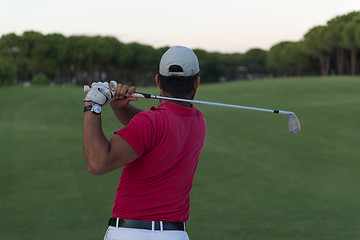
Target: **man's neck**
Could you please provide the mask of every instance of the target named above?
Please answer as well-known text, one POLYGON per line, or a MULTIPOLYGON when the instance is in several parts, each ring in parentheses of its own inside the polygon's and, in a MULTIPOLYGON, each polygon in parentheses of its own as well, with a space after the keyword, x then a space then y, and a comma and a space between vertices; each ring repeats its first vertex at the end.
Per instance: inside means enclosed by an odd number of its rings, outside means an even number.
MULTIPOLYGON (((160 99, 160 104, 165 103, 174 103, 179 105, 182 106, 190 108, 191 106, 191 104, 187 102, 177 101, 170 100, 160 99)), ((169 97, 173 98, 174 97, 166 93, 163 92, 162 91, 160 95, 165 97, 169 97)), ((189 98, 183 98, 186 99, 191 99, 189 98)))

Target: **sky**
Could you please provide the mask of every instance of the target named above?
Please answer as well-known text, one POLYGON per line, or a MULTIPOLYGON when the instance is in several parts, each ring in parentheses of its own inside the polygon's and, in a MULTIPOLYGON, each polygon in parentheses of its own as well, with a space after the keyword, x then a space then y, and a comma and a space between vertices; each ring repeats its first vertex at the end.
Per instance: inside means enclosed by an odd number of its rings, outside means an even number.
POLYGON ((31 30, 38 31, 44 34, 55 33, 60 33, 66 36, 77 35, 89 35, 114 36, 124 43, 135 42, 150 45, 157 48, 165 46, 180 45, 225 53, 244 53, 250 49, 257 48, 268 50, 274 45, 283 41, 298 41, 313 27, 320 25, 325 25, 327 21, 339 15, 347 14, 352 11, 360 11, 360 0, 274 0, 270 1, 264 0, 184 0, 180 1, 160 0, 71 0, 0 0, 0 35, 14 32, 20 35, 25 31, 31 30))

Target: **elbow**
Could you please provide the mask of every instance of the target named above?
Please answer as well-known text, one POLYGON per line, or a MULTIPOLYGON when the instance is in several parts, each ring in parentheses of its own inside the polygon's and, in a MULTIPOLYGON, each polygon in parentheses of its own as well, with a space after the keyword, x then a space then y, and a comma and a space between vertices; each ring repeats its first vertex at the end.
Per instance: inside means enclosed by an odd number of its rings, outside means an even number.
POLYGON ((100 164, 90 163, 92 162, 88 162, 86 163, 87 167, 87 171, 91 174, 93 175, 97 175, 97 176, 105 174, 107 172, 105 168, 106 167, 104 167, 100 164))
POLYGON ((89 173, 93 175, 99 176, 104 174, 107 173, 102 170, 102 169, 95 167, 91 166, 87 166, 87 169, 88 173, 89 173))

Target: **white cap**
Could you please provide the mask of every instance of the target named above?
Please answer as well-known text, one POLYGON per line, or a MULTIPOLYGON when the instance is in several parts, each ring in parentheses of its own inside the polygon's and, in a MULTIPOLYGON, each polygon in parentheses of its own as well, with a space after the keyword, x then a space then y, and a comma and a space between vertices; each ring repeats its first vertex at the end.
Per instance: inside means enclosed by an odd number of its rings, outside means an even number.
POLYGON ((200 71, 199 67, 199 63, 197 58, 194 52, 190 49, 186 47, 180 46, 173 46, 166 51, 163 55, 160 61, 159 68, 159 73, 164 76, 192 76, 196 74, 200 71))

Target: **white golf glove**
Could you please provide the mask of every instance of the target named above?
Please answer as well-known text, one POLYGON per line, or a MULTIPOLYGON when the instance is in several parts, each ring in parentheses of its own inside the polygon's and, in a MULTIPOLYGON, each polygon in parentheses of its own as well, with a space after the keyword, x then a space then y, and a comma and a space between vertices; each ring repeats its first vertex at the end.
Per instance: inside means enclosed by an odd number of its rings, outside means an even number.
POLYGON ((115 87, 115 91, 111 91, 108 82, 96 82, 92 83, 91 87, 84 100, 85 101, 91 101, 98 104, 102 106, 109 104, 111 100, 114 96, 117 88, 117 84, 116 81, 111 81, 115 87))

